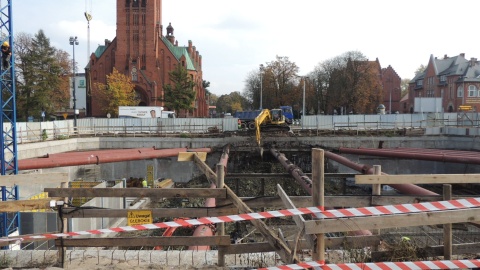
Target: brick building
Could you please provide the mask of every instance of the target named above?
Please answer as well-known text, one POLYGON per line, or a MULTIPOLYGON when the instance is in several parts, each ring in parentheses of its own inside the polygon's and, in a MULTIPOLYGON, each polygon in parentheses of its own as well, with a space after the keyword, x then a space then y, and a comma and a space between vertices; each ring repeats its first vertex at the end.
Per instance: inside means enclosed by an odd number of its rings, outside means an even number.
POLYGON ((382 68, 381 72, 382 74, 381 78, 382 82, 383 90, 383 103, 386 109, 386 113, 391 113, 402 112, 400 104, 401 96, 401 78, 390 65, 386 68, 382 68))
POLYGON ((382 68, 378 58, 374 61, 368 61, 371 68, 378 74, 378 78, 380 82, 382 94, 382 101, 385 108, 385 113, 389 114, 394 113, 398 111, 400 112, 401 88, 401 78, 396 72, 390 65, 386 68, 382 68))
POLYGON ((196 97, 193 113, 183 112, 176 112, 179 117, 208 117, 208 108, 205 91, 203 87, 202 58, 196 47, 192 45, 192 41, 188 41, 188 46, 179 46, 175 39, 173 26, 169 23, 164 36, 162 21, 162 0, 117 0, 117 23, 116 36, 113 41, 105 40, 105 44, 97 48, 95 52, 91 55, 89 63, 86 69, 87 89, 88 94, 87 101, 87 115, 94 117, 105 117, 105 113, 100 107, 94 86, 96 82, 106 83, 106 76, 116 68, 119 72, 129 76, 135 85, 135 89, 139 102, 138 106, 165 106, 161 100, 164 94, 163 86, 170 83, 169 74, 176 65, 181 65, 187 69, 195 85, 196 97))
POLYGON ((451 57, 445 55, 441 60, 431 55, 427 66, 424 71, 417 74, 409 83, 409 97, 405 105, 409 110, 410 114, 414 112, 415 98, 427 97, 432 98, 441 98, 441 107, 444 112, 455 112, 459 111, 459 106, 468 105, 478 112, 480 109, 480 65, 476 58, 466 59, 464 52, 457 56, 451 57))

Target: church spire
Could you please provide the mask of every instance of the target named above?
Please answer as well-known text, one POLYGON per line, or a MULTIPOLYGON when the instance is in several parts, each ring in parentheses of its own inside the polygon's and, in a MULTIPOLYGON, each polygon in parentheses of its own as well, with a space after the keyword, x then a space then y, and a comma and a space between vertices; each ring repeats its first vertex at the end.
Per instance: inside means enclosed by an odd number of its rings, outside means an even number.
POLYGON ((171 23, 171 21, 166 29, 167 29, 167 34, 166 38, 170 41, 170 43, 174 44, 175 42, 174 32, 174 28, 172 27, 171 23))

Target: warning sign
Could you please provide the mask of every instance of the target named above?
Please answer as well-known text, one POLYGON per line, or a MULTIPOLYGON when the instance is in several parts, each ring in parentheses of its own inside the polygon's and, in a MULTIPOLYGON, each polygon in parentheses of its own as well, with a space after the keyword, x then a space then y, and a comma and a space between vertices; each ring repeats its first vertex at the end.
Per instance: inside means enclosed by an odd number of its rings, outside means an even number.
POLYGON ((128 211, 128 226, 136 225, 149 224, 153 223, 152 214, 153 213, 149 210, 136 210, 132 211, 128 211))

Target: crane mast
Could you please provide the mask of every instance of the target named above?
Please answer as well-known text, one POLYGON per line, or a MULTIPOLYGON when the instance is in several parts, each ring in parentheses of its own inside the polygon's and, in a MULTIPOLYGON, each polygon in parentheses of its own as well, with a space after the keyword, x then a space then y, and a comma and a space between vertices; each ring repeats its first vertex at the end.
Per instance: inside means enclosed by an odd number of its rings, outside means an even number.
MULTIPOLYGON (((15 67, 14 63, 15 56, 13 32, 12 9, 12 4, 13 0, 8 0, 4 1, 0 1, 0 29, 2 34, 0 37, 1 44, 8 42, 11 49, 11 56, 8 61, 8 67, 1 65, 0 78, 1 95, 0 100, 1 104, 0 109, 0 125, 2 128, 2 136, 0 140, 0 144, 2 149, 1 162, 1 175, 7 175, 18 174, 17 142, 16 125, 16 105, 15 76, 15 67)), ((18 229, 19 217, 18 213, 10 213, 4 212, 0 214, 0 237, 5 237, 18 229)), ((2 195, 2 201, 13 200, 18 200, 18 186, 9 187, 4 186, 0 183, 2 195)))

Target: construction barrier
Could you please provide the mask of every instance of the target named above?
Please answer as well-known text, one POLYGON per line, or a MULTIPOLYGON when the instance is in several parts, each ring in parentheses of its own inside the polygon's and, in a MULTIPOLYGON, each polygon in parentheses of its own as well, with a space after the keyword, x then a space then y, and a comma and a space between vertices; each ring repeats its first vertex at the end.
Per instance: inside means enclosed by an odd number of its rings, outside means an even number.
POLYGON ((422 269, 471 269, 480 267, 480 260, 440 260, 436 261, 425 261, 403 262, 390 262, 368 263, 359 263, 337 264, 324 264, 319 261, 305 262, 294 264, 279 266, 264 268, 260 268, 263 270, 277 270, 300 269, 309 269, 315 267, 321 267, 322 270, 328 269, 335 270, 372 270, 401 269, 405 270, 422 269))
POLYGON ((408 204, 357 208, 351 208, 335 210, 324 210, 323 207, 311 207, 290 209, 234 215, 215 217, 206 217, 197 219, 181 220, 149 224, 93 230, 73 232, 23 236, 12 238, 0 238, 0 242, 10 241, 14 240, 21 241, 28 239, 44 239, 61 237, 95 235, 110 233, 114 233, 136 231, 175 227, 183 227, 232 222, 292 216, 307 214, 314 214, 318 217, 326 219, 342 218, 347 217, 373 216, 427 212, 473 208, 480 207, 480 198, 470 198, 464 199, 408 204))

